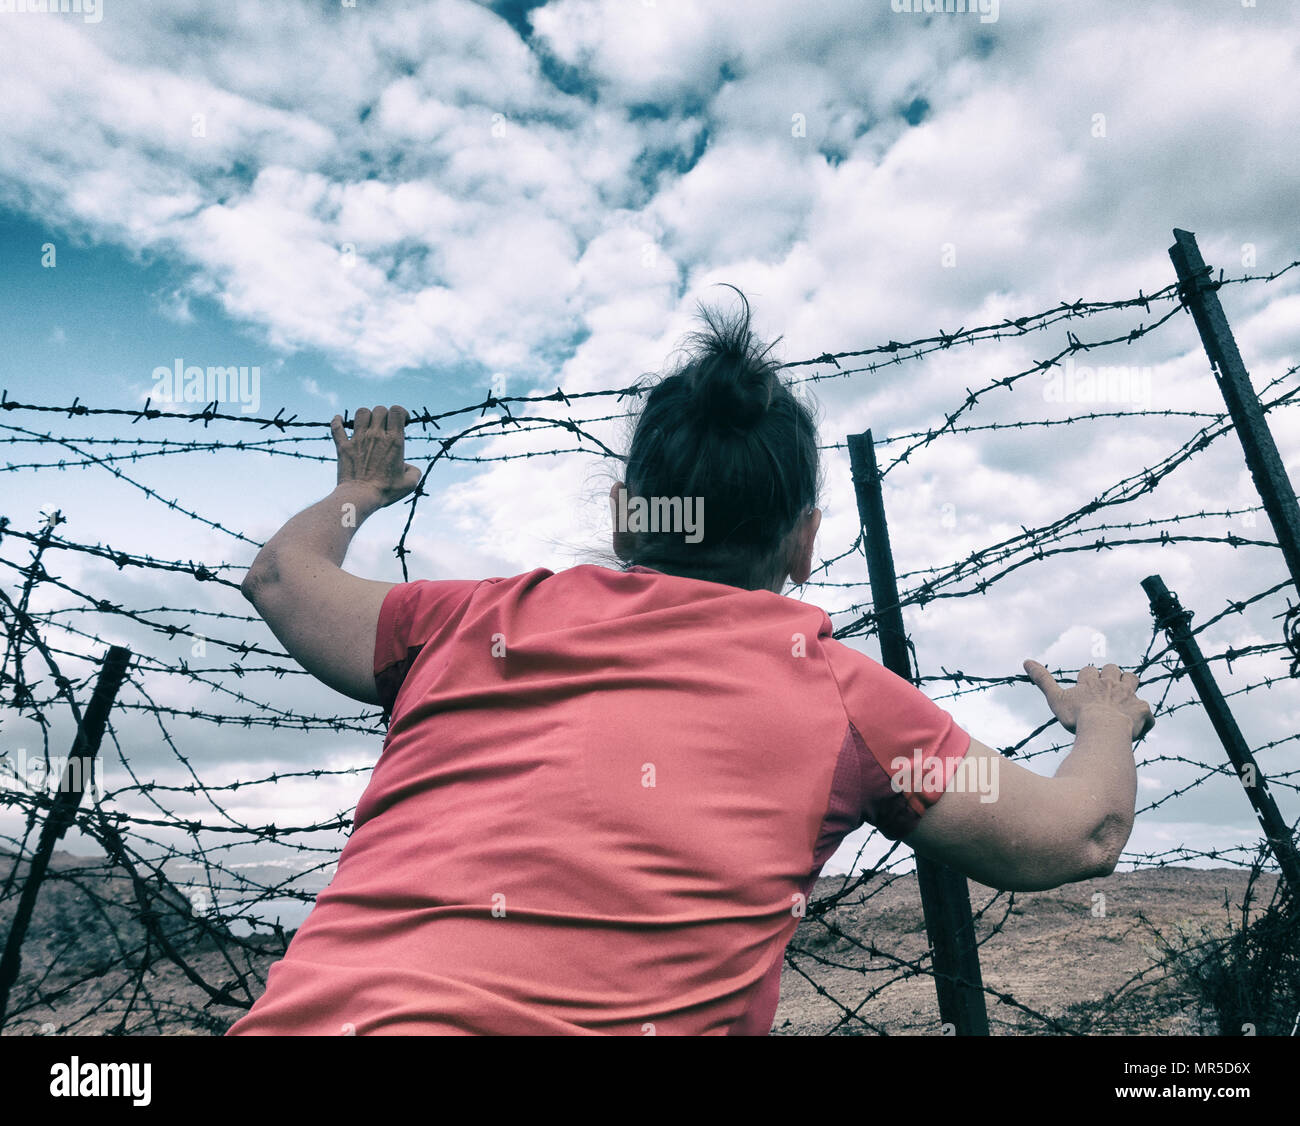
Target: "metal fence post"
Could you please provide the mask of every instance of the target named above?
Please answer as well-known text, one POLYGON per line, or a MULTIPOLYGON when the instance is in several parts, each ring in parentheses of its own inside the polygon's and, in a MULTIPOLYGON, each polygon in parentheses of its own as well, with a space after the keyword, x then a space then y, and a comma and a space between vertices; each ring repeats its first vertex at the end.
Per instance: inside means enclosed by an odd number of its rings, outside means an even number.
POLYGON ((71 824, 82 799, 87 781, 99 749, 109 713, 126 672, 131 653, 124 647, 112 646, 105 656, 91 700, 82 717, 58 790, 42 828, 37 847, 33 855, 0 961, 0 1026, 4 1020, 10 992, 21 967, 21 949, 40 888, 56 845, 71 824))
POLYGON ((1300 860, 1293 837, 1269 790, 1267 777, 1260 769, 1207 665, 1189 626, 1192 613, 1182 607, 1175 593, 1168 590, 1159 574, 1144 578, 1141 584, 1149 598, 1152 615, 1179 655, 1197 691, 1203 706, 1231 761, 1253 807, 1268 844, 1294 896, 1300 899, 1300 860))
POLYGON ((1300 507, 1229 325, 1217 295, 1217 285, 1208 276, 1210 272, 1201 255, 1193 233, 1174 228, 1175 244, 1168 250, 1179 280, 1181 296, 1192 314, 1218 384, 1244 450, 1245 459, 1275 533, 1293 582, 1300 593, 1300 507))
MULTIPOLYGON (((958 1035, 989 1035, 980 964, 966 878, 953 870, 917 854, 916 858, 917 875, 928 936, 932 947, 938 1001, 942 1021, 953 1024, 958 1035)), ((915 684, 908 649, 871 430, 847 439, 884 667, 915 684)))

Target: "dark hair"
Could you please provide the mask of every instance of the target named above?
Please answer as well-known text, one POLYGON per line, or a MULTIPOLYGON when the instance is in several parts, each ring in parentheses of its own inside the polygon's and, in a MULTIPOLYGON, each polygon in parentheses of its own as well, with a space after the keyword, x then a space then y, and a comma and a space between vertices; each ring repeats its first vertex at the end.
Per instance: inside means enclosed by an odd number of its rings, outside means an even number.
POLYGON ((812 410, 791 393, 770 353, 777 341, 763 345, 750 330, 750 305, 741 291, 731 286, 740 295, 743 311, 730 317, 699 305, 706 328, 692 333, 683 342, 684 360, 640 395, 643 404, 637 416, 624 475, 629 498, 698 498, 703 508, 702 537, 692 544, 682 530, 630 532, 621 553, 625 566, 640 565, 675 574, 754 589, 771 586, 784 576, 786 538, 800 518, 816 506, 819 470, 816 425, 812 410))

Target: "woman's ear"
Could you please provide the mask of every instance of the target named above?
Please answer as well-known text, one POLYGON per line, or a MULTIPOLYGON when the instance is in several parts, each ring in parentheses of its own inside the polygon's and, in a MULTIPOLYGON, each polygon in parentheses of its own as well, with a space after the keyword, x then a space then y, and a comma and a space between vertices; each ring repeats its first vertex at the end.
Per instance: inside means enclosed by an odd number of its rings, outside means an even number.
POLYGON ((612 542, 615 555, 620 559, 626 561, 631 557, 634 537, 626 528, 626 485, 620 480, 612 486, 609 494, 613 531, 612 542))
POLYGON ((812 557, 816 535, 820 525, 822 515, 819 508, 815 508, 799 523, 789 573, 792 582, 796 585, 801 585, 809 579, 812 571, 812 557))

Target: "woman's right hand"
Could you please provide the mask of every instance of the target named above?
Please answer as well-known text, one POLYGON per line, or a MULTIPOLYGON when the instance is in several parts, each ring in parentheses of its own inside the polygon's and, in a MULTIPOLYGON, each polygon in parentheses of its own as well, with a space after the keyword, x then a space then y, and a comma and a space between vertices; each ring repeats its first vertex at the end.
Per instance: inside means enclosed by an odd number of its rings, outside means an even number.
POLYGON ((1064 689, 1041 664, 1028 658, 1023 665, 1031 680, 1043 693, 1051 710, 1067 731, 1074 733, 1080 716, 1085 710, 1098 709, 1117 712, 1129 718, 1132 724, 1132 738, 1134 742, 1151 729, 1155 721, 1150 705, 1135 694, 1139 679, 1133 673, 1123 672, 1113 662, 1099 670, 1091 664, 1080 670, 1076 684, 1064 689))
POLYGON ((341 416, 336 415, 330 423, 338 458, 337 482, 341 486, 360 486, 373 492, 378 507, 390 505, 414 492, 422 478, 421 470, 404 460, 404 428, 410 416, 402 406, 387 408, 376 406, 373 410, 357 409, 351 439, 347 434, 341 416))

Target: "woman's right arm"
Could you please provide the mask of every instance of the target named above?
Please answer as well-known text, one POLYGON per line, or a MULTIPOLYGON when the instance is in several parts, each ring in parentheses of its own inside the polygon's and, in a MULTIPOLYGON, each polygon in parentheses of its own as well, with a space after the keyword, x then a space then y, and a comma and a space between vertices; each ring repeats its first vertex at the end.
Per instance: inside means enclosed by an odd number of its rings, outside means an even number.
POLYGON ((1033 773, 975 739, 943 794, 903 840, 916 851, 986 885, 1003 890, 1043 890, 1112 873, 1133 828, 1137 782, 1131 744, 1155 723, 1149 706, 1135 695, 1137 678, 1112 664, 1099 671, 1088 665, 1071 688, 1063 689, 1040 664, 1027 660, 1025 667, 1061 723, 1077 737, 1070 753, 1052 778, 1033 773))

